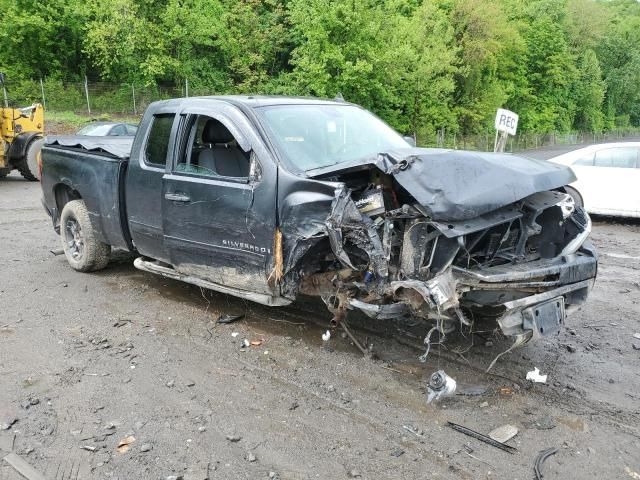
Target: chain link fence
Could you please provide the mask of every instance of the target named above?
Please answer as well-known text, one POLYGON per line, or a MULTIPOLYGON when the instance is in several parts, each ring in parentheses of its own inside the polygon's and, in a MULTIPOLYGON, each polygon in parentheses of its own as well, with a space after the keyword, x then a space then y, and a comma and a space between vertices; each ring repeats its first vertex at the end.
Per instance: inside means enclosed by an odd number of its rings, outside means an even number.
POLYGON ((53 112, 72 112, 89 115, 112 114, 135 115, 141 114, 151 102, 166 99, 190 96, 212 95, 217 93, 205 88, 191 88, 187 79, 182 85, 175 86, 131 84, 117 84, 106 82, 90 82, 66 81, 55 79, 22 81, 8 87, 9 100, 13 106, 26 106, 36 102, 42 103, 46 111, 53 112))
MULTIPOLYGON (((178 86, 130 84, 118 84, 106 82, 68 81, 57 79, 37 80, 24 80, 9 86, 9 98, 12 105, 19 106, 26 106, 36 102, 43 103, 47 112, 72 112, 93 118, 103 115, 139 116, 152 101, 181 97, 213 95, 220 93, 191 84, 187 78, 178 86)), ((634 139, 640 139, 640 129, 620 129, 601 133, 576 132, 568 133, 522 133, 508 138, 505 151, 510 152, 537 149, 553 146, 584 144, 634 139)), ((489 130, 482 134, 462 136, 441 128, 435 134, 423 136, 419 140, 419 145, 425 146, 468 150, 493 151, 495 131, 489 130)))

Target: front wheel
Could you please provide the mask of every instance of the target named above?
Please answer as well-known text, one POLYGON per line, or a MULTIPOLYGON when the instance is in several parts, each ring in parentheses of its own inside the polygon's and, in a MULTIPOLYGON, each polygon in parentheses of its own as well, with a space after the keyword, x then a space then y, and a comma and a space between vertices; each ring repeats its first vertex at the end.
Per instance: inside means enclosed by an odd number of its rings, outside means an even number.
POLYGON ((111 247, 97 239, 84 201, 80 200, 74 200, 69 202, 64 206, 61 216, 60 232, 65 255, 70 266, 76 271, 85 272, 95 271, 105 268, 109 261, 111 247))
POLYGON ((575 205, 578 207, 584 207, 584 202, 582 197, 580 193, 574 188, 569 186, 565 186, 564 188, 566 193, 571 196, 574 201, 575 205))

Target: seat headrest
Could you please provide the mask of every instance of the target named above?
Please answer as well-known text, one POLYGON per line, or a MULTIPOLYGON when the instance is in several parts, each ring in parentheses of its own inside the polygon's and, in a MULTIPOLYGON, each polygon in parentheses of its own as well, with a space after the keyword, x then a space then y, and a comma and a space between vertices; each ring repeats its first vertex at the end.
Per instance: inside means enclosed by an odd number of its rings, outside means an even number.
POLYGON ((202 139, 204 143, 210 143, 215 144, 224 143, 228 143, 234 140, 234 138, 230 131, 220 122, 214 119, 209 119, 205 125, 202 135, 202 139))

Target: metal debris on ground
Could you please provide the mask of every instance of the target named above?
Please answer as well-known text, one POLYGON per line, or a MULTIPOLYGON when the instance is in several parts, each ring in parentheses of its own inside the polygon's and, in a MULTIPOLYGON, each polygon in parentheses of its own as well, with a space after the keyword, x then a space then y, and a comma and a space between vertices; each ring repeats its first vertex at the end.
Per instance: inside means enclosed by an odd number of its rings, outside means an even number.
POLYGON ((49 252, 55 256, 58 256, 64 254, 64 250, 61 248, 57 249, 53 249, 49 252))
POLYGON ((556 448, 549 448, 540 452, 536 458, 534 465, 534 471, 536 476, 536 480, 541 480, 545 477, 542 473, 542 465, 546 459, 550 456, 555 454, 559 450, 556 448))
POLYGON ((514 426, 507 424, 496 428, 489 433, 489 437, 501 443, 505 443, 518 434, 518 429, 514 426))
POLYGON ((454 423, 449 421, 447 425, 457 431, 495 447, 512 454, 518 451, 516 448, 502 443, 495 440, 485 435, 463 426, 454 423))
POLYGON ((536 367, 534 367, 534 370, 527 372, 526 376, 526 380, 529 380, 536 383, 546 383, 548 375, 541 375, 539 369, 536 367))
POLYGON ((216 323, 221 324, 229 324, 241 319, 244 318, 244 314, 223 314, 217 319, 216 323))
POLYGON ((431 375, 427 388, 427 403, 431 403, 432 401, 440 399, 441 397, 454 395, 456 390, 457 385, 455 380, 446 374, 443 370, 439 370, 431 375))
POLYGON ((10 453, 4 457, 4 461, 10 465, 18 472, 24 477, 29 480, 47 480, 41 473, 36 470, 28 463, 21 457, 14 453, 10 453))

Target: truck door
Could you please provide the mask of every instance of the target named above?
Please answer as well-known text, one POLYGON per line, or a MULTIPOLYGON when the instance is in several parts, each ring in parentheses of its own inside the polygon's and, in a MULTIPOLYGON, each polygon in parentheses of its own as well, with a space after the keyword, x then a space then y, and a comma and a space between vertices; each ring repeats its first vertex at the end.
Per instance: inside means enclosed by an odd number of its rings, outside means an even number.
POLYGON ((264 157, 265 147, 255 148, 258 139, 249 128, 246 118, 227 104, 225 114, 216 114, 213 108, 184 110, 181 114, 174 159, 163 179, 162 198, 164 239, 165 248, 169 253, 171 263, 177 271, 239 290, 275 295, 267 282, 273 266, 273 248, 276 225, 276 175, 273 161, 264 157))
POLYGON ((143 255, 169 263, 169 257, 164 246, 161 196, 162 192, 162 180, 166 170, 167 160, 173 150, 173 141, 177 127, 176 114, 175 109, 161 108, 147 114, 152 118, 145 118, 142 123, 151 122, 144 137, 140 139, 136 138, 132 150, 133 155, 129 163, 125 190, 129 230, 136 249, 143 255))

